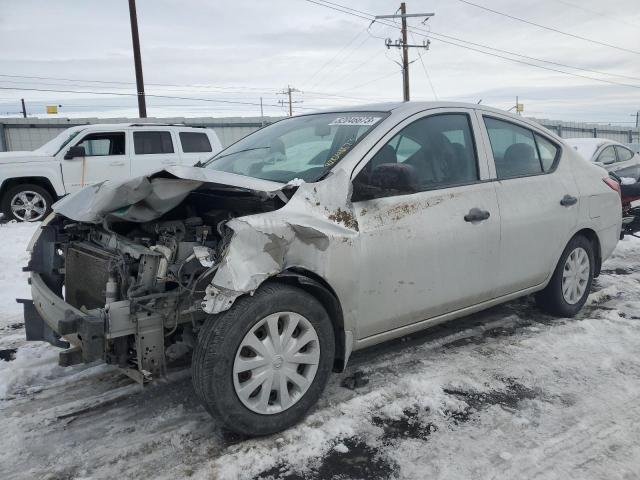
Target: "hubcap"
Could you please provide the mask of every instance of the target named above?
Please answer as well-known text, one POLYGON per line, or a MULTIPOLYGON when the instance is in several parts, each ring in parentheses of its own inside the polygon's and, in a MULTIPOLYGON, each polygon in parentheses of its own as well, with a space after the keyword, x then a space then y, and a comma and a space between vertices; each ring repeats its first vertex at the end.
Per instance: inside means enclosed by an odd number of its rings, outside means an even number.
POLYGON ((302 398, 314 380, 317 370, 320 357, 320 348, 318 336, 312 324, 302 315, 292 312, 278 312, 263 318, 249 331, 240 344, 236 353, 233 368, 233 376, 235 392, 243 404, 252 411, 262 414, 275 414, 288 409, 302 398))
POLYGON ((587 252, 579 246, 570 253, 564 265, 562 281, 562 292, 564 300, 570 304, 576 304, 583 296, 587 288, 590 272, 590 262, 587 252))
POLYGON ((13 216, 18 220, 30 222, 41 220, 45 213, 47 208, 47 204, 44 198, 37 192, 25 190, 15 195, 10 202, 10 206, 13 216))

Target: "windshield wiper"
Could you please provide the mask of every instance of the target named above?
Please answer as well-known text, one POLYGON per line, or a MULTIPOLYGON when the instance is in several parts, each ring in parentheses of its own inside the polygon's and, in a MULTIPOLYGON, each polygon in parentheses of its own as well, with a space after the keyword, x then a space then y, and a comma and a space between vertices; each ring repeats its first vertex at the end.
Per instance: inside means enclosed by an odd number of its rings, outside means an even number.
POLYGON ((238 151, 215 157, 210 159, 207 163, 229 156, 250 151, 262 149, 268 149, 271 147, 267 146, 263 146, 261 147, 257 147, 240 150, 238 151))

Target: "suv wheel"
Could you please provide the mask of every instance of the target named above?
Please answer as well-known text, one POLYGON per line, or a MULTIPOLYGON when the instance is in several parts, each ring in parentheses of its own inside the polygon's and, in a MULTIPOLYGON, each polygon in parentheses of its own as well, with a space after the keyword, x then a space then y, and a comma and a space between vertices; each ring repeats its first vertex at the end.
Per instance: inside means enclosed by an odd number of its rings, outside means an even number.
POLYGON ((567 317, 573 317, 579 312, 585 303, 590 292, 593 279, 594 261, 593 244, 585 237, 580 235, 572 238, 562 254, 551 279, 547 287, 536 295, 536 299, 539 306, 551 314, 567 317))
POLYGON ((53 200, 51 194, 44 188, 38 185, 32 184, 20 184, 8 189, 2 199, 1 210, 9 220, 13 220, 30 222, 41 221, 50 213, 53 200))
POLYGON ((245 435, 265 435, 283 430, 298 422, 319 399, 333 366, 335 345, 333 328, 327 313, 319 301, 303 290, 283 284, 269 284, 262 287, 252 296, 240 297, 230 310, 207 320, 199 333, 192 366, 192 375, 195 391, 209 413, 229 429, 245 435))

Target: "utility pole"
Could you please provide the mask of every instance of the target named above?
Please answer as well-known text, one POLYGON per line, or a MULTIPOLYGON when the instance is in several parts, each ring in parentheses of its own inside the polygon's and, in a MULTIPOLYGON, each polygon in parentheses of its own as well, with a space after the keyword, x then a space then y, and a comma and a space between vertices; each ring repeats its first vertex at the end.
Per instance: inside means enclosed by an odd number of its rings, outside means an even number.
POLYGON ((265 126, 264 125, 264 121, 263 104, 263 99, 264 98, 260 97, 260 111, 261 123, 261 127, 265 126))
POLYGON ((141 118, 147 118, 142 67, 141 60, 139 36, 135 0, 128 0, 129 5, 130 21, 135 67, 139 116, 141 118))
POLYGON ((401 21, 402 38, 403 68, 403 98, 405 102, 410 100, 409 75, 409 66, 408 53, 409 49, 407 45, 407 32, 406 11, 406 7, 405 2, 402 2, 400 6, 400 12, 402 16, 401 21))
POLYGON ((26 108, 24 98, 21 99, 22 113, 24 118, 27 118, 26 108))
POLYGON ((429 48, 430 41, 425 42, 421 45, 411 45, 407 43, 407 17, 425 17, 427 19, 435 15, 434 13, 429 13, 407 14, 405 1, 400 4, 400 14, 375 16, 375 19, 392 19, 401 18, 401 39, 394 42, 389 38, 385 39, 385 44, 388 49, 392 46, 402 49, 402 62, 403 84, 403 101, 410 101, 409 75, 409 60, 408 56, 409 48, 415 47, 427 49, 429 48))
POLYGON ((280 94, 289 96, 287 101, 279 100, 279 103, 282 105, 288 104, 289 117, 290 116, 292 116, 293 112, 293 104, 296 103, 302 103, 302 101, 293 101, 292 98, 292 93, 296 92, 300 92, 300 90, 290 87, 292 86, 287 86, 287 87, 284 91, 279 93, 280 94))

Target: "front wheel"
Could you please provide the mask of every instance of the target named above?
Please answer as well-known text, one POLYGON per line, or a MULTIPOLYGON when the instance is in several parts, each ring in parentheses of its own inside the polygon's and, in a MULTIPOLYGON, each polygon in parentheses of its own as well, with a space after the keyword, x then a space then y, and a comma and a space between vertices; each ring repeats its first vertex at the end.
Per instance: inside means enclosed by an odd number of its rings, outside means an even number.
POLYGON ((51 206, 53 202, 51 194, 44 188, 38 185, 32 184, 19 184, 8 189, 2 199, 1 210, 9 220, 13 220, 30 222, 41 221, 51 212, 51 206))
POLYGON ((572 238, 563 252, 547 287, 536 295, 537 303, 541 308, 554 315, 566 317, 573 317, 579 312, 585 303, 590 292, 593 279, 594 267, 594 259, 593 244, 585 237, 580 235, 572 238))
POLYGON ((286 429, 300 420, 316 402, 324 389, 333 365, 335 344, 333 328, 327 313, 319 301, 305 291, 287 285, 272 284, 261 287, 253 296, 240 297, 230 310, 206 321, 199 334, 192 365, 192 378, 197 395, 211 415, 231 430, 248 435, 266 435, 286 429))

